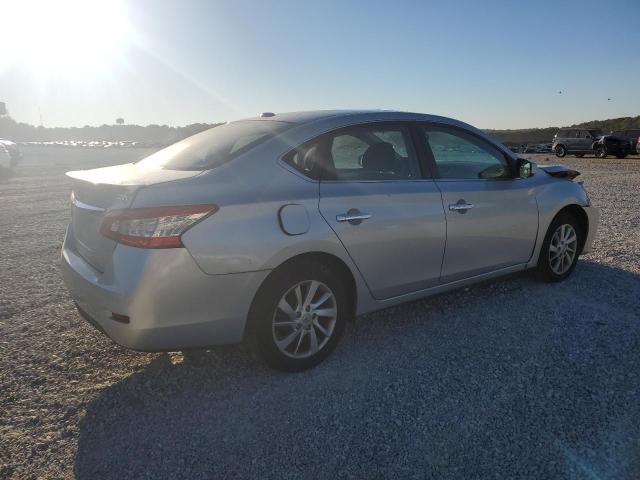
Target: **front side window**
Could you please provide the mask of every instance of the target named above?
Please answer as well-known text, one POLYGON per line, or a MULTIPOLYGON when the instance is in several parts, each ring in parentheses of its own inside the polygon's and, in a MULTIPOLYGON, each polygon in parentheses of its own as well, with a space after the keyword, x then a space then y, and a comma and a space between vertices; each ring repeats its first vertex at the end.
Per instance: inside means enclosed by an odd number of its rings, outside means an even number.
POLYGON ((511 178, 511 173, 505 155, 498 149, 482 139, 458 129, 434 126, 424 128, 427 144, 430 148, 438 171, 439 177, 443 179, 492 179, 511 178))
POLYGON ((214 168, 249 150, 264 141, 283 132, 292 125, 288 123, 275 121, 258 121, 248 120, 234 122, 215 127, 182 140, 147 157, 137 163, 142 167, 173 170, 206 170, 214 168))

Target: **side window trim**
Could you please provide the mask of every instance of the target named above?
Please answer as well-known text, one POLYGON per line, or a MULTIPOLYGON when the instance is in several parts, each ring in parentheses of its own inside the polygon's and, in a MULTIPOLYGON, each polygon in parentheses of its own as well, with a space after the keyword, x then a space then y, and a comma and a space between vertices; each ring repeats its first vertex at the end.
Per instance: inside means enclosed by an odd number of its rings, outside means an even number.
POLYGON ((458 126, 431 122, 418 122, 415 126, 417 136, 424 149, 425 159, 426 166, 433 171, 433 179, 441 181, 453 182, 470 181, 500 181, 511 180, 516 178, 513 161, 508 155, 499 148, 473 132, 458 126), (454 132, 460 132, 473 137, 479 141, 488 145, 501 154, 503 159, 511 173, 511 177, 497 178, 473 178, 467 179, 463 178, 457 179, 453 178, 449 179, 440 176, 437 164, 431 147, 427 141, 425 136, 420 131, 430 127, 434 127, 447 130, 454 132))

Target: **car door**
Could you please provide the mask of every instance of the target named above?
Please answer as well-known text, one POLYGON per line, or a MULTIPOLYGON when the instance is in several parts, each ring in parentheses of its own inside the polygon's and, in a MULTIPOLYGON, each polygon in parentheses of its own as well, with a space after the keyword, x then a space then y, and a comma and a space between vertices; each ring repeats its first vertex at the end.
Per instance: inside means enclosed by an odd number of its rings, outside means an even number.
POLYGON ((565 146, 568 152, 572 152, 576 151, 577 147, 577 135, 578 131, 576 130, 568 130, 566 136, 565 142, 565 146))
POLYGON ((585 153, 591 151, 591 146, 594 140, 588 130, 578 130, 578 137, 577 141, 576 150, 577 151, 585 153))
POLYGON ((426 154, 435 172, 436 184, 441 192, 447 221, 447 237, 440 282, 447 283, 507 267, 525 263, 531 258, 538 230, 538 210, 531 179, 514 178, 513 171, 504 152, 476 134, 465 129, 436 124, 420 125, 420 134, 416 137, 423 140, 426 154))
POLYGON ((340 239, 362 275, 375 299, 385 299, 431 287, 438 283, 444 250, 446 233, 445 217, 439 190, 431 178, 425 178, 421 170, 408 126, 400 124, 375 123, 342 129, 324 136, 317 145, 324 153, 325 168, 320 183, 319 208, 322 215, 340 239))

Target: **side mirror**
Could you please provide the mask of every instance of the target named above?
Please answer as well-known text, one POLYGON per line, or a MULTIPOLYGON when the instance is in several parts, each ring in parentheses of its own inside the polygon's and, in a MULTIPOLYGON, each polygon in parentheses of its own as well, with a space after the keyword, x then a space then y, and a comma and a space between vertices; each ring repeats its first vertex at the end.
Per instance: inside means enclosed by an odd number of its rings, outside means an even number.
POLYGON ((518 178, 526 178, 530 177, 534 175, 535 171, 536 164, 528 160, 522 158, 518 158, 516 165, 518 178))

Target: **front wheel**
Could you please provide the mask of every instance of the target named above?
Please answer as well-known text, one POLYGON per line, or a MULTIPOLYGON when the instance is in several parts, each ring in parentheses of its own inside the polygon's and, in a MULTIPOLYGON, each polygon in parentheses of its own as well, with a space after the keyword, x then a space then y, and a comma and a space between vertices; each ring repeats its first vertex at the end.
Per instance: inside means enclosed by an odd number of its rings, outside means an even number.
POLYGON ((582 244, 582 233, 578 223, 574 217, 566 213, 561 213, 552 222, 545 237, 538 261, 537 269, 539 276, 543 281, 550 282, 560 282, 567 278, 572 272, 576 265, 579 253, 579 249, 582 244))
POLYGON ((566 148, 562 145, 559 145, 555 147, 555 155, 560 158, 562 158, 566 156, 567 152, 566 148))
POLYGON ((325 359, 336 346, 346 324, 347 306, 346 290, 340 277, 334 274, 324 265, 308 262, 302 262, 288 267, 267 279, 268 284, 258 293, 250 314, 250 320, 252 327, 253 343, 264 360, 272 367, 279 370, 291 372, 306 370, 315 366, 325 359))
POLYGON ((597 146, 594 151, 597 158, 603 158, 603 159, 607 157, 607 151, 605 146, 597 146))

